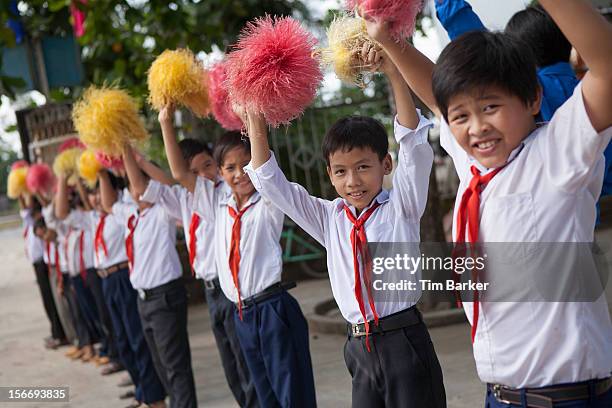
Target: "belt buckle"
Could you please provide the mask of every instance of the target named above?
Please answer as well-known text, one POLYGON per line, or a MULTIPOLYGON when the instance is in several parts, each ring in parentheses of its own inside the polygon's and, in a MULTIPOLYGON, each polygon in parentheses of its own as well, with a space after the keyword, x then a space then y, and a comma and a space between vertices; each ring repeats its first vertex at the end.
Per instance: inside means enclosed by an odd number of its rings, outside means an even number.
POLYGON ((138 294, 141 300, 145 301, 146 299, 146 292, 142 289, 138 289, 138 294))
POLYGON ((359 324, 352 324, 351 326, 351 330, 353 337, 359 337, 363 334, 360 330, 360 328, 359 324))
POLYGON ((215 289, 215 285, 213 280, 207 281, 208 280, 204 280, 204 285, 206 289, 213 290, 215 289))
POLYGON ((493 394, 497 401, 504 404, 513 404, 509 401, 504 399, 502 399, 501 394, 502 386, 499 384, 493 384, 492 388, 493 390, 493 394))

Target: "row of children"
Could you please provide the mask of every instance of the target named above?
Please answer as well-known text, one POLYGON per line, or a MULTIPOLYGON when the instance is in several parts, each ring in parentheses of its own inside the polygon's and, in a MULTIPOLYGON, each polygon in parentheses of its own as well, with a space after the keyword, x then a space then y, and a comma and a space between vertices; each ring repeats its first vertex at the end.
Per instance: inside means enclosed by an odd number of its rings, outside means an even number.
MULTIPOLYGON (((174 106, 166 105, 158 114, 173 180, 126 146, 123 155, 132 201, 113 184, 114 177, 106 169, 99 172, 99 201, 93 200, 95 212, 90 223, 78 208, 68 212, 64 184, 60 183, 55 202, 55 216, 103 237, 103 253, 125 241, 125 259, 101 266, 102 286, 111 276, 122 276, 126 292, 119 295, 134 300, 117 308, 130 317, 113 324, 116 337, 130 337, 137 302, 139 332, 146 338, 148 358, 131 346, 134 383, 149 391, 167 390, 173 406, 196 406, 187 330, 185 293, 174 243, 176 220, 183 222, 194 269, 205 281, 214 330, 229 384, 240 406, 316 407, 307 325, 299 306, 281 280, 282 262, 279 241, 284 213, 326 248, 328 268, 334 297, 349 327, 343 356, 353 380, 352 401, 353 407, 446 407, 442 370, 414 297, 379 303, 372 295, 368 242, 419 242, 420 219, 425 209, 433 152, 426 139, 432 123, 415 108, 411 90, 441 119, 441 144, 452 158, 460 180, 454 212, 453 235, 455 242, 592 242, 596 215, 595 206, 603 185, 604 151, 612 138, 611 85, 612 27, 584 0, 541 0, 542 8, 528 10, 546 17, 537 24, 560 31, 578 51, 590 69, 577 86, 561 82, 565 71, 538 82, 537 68, 544 68, 528 45, 511 33, 470 32, 455 39, 444 51, 435 65, 410 45, 395 42, 386 23, 365 14, 368 35, 378 44, 365 44, 360 53, 364 64, 388 76, 398 110, 393 129, 400 149, 391 191, 382 189, 383 177, 393 170, 385 128, 373 118, 349 117, 336 122, 325 136, 322 147, 330 179, 340 197, 332 201, 313 197, 302 187, 285 179, 268 145, 266 117, 250 107, 236 109, 247 129, 248 140, 231 131, 219 139, 212 154, 192 140, 177 142, 172 121, 174 106), (164 387, 148 388, 142 373, 157 374, 164 387), (143 360, 152 361, 156 372, 147 371, 143 360)), ((463 302, 470 325, 478 375, 487 385, 486 407, 609 407, 612 403, 612 324, 604 295, 592 303, 463 302)), ((143 392, 138 400, 153 406, 164 397, 143 392)), ((119 350, 122 362, 130 370, 130 360, 119 350)))

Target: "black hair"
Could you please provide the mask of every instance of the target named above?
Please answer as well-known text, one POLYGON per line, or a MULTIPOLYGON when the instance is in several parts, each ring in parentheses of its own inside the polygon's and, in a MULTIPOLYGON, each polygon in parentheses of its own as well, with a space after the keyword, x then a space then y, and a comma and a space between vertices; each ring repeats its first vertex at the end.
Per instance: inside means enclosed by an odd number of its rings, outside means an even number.
POLYGON ((485 87, 496 86, 517 97, 526 105, 533 102, 538 98, 539 88, 536 72, 536 63, 532 51, 523 42, 507 34, 475 31, 464 34, 453 41, 443 50, 433 71, 432 83, 434 96, 438 107, 444 117, 448 122, 448 109, 450 99, 459 94, 483 91, 485 87))
POLYGON ((243 136, 240 132, 234 131, 230 132, 225 132, 217 141, 215 145, 213 153, 213 157, 219 167, 223 165, 225 156, 229 151, 237 147, 242 147, 250 155, 250 143, 248 138, 243 136))
POLYGON ((187 163, 191 163, 191 161, 195 156, 199 154, 204 153, 212 157, 213 155, 212 151, 209 146, 202 142, 195 139, 187 138, 182 140, 178 143, 182 153, 183 158, 187 163))
POLYGON ((569 62, 572 46, 568 40, 548 13, 539 5, 535 6, 531 6, 514 14, 508 23, 505 30, 506 33, 513 36, 522 41, 530 47, 536 59, 536 63, 538 67, 545 67, 561 62, 569 62))
POLYGON ((33 229, 34 233, 37 229, 45 229, 47 228, 45 220, 42 217, 38 219, 34 222, 33 229))
POLYGON ((31 212, 33 216, 34 216, 42 212, 42 207, 40 203, 37 198, 33 198, 32 201, 31 208, 31 212))
POLYGON ((335 122, 328 131, 323 140, 322 145, 322 152, 328 167, 330 164, 330 156, 339 150, 347 152, 355 148, 369 148, 377 154, 381 162, 388 153, 389 146, 387 132, 381 122, 370 117, 360 116, 350 116, 341 119, 335 122))
POLYGON ((124 178, 116 176, 116 175, 109 171, 110 172, 107 172, 112 188, 117 191, 123 190, 126 186, 126 182, 124 178))

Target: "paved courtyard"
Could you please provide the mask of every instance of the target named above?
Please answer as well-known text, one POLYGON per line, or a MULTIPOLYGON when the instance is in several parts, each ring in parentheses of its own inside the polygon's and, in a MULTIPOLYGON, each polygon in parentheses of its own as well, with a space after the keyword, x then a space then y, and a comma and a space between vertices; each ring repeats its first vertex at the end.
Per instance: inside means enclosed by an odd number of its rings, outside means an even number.
MULTIPOLYGON (((104 377, 94 365, 71 361, 64 357, 64 349, 49 351, 44 349, 42 339, 49 334, 48 323, 44 314, 33 270, 24 258, 22 241, 18 229, 0 230, 0 386, 70 386, 70 404, 54 403, 41 404, 19 403, 0 403, 0 407, 105 407, 122 407, 127 405, 117 397, 124 390, 115 386, 125 373, 104 377)), ((472 355, 467 323, 431 329, 431 334, 443 369, 449 408, 471 408, 483 406, 484 388, 477 377, 472 355)), ((204 304, 189 307, 189 329, 199 406, 215 408, 236 406, 226 385, 212 333, 209 328, 208 312, 204 304)), ((350 407, 350 377, 343 362, 342 349, 345 338, 339 335, 324 335, 311 333, 311 351, 319 406, 325 408, 350 407)), ((309 313, 316 302, 330 297, 329 283, 325 280, 313 280, 301 283, 292 293, 300 302, 305 313, 309 313)))

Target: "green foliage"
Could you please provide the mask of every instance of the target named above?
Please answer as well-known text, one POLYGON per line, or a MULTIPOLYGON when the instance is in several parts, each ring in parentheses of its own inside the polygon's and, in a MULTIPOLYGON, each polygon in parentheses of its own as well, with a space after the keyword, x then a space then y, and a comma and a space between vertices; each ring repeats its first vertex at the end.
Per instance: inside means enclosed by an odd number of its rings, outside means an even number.
POLYGON ((7 180, 10 169, 11 164, 19 158, 16 152, 11 149, 4 141, 0 140, 0 196, 5 195, 7 188, 7 180))

